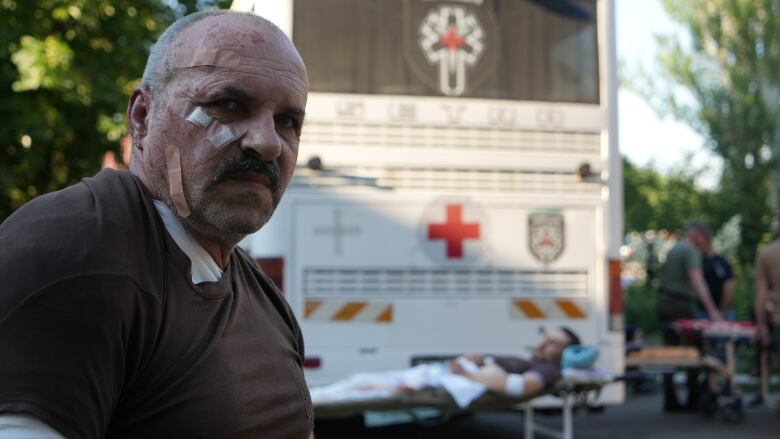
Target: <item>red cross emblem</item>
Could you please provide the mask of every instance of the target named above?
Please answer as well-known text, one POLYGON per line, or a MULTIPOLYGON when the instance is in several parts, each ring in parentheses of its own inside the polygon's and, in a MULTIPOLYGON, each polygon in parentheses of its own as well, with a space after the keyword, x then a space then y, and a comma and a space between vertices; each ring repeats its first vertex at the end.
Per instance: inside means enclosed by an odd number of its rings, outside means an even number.
POLYGON ((458 259, 464 256, 463 244, 466 239, 480 239, 480 227, 479 223, 464 223, 462 216, 462 205, 458 204, 448 204, 446 207, 446 219, 444 223, 432 224, 428 224, 428 238, 431 240, 445 240, 447 249, 447 258, 458 259))
POLYGON ((465 38, 457 32, 457 27, 451 24, 447 31, 445 34, 441 35, 439 41, 442 45, 447 47, 449 51, 454 51, 458 49, 463 46, 465 42, 465 38))

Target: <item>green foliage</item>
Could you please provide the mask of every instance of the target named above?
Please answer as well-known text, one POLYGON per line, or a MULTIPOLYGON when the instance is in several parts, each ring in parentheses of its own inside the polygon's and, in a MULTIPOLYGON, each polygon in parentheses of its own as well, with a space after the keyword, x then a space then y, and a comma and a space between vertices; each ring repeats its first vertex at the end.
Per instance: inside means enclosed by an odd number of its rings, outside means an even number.
POLYGON ((627 325, 633 326, 641 329, 645 337, 652 336, 660 334, 660 325, 658 317, 657 305, 658 299, 658 289, 648 284, 636 283, 627 288, 624 292, 624 316, 627 325))
POLYGON ((718 194, 713 191, 699 188, 696 183, 697 174, 688 172, 682 168, 672 171, 666 176, 651 167, 637 167, 624 158, 623 163, 625 214, 625 232, 643 232, 647 230, 680 230, 689 221, 696 219, 710 222, 716 230, 720 223, 718 215, 718 194))
POLYGON ((230 1, 204 0, 175 1, 159 0, 0 0, 0 222, 21 205, 37 195, 62 188, 96 172, 99 168, 103 153, 109 150, 118 151, 118 140, 126 131, 125 109, 131 92, 139 83, 149 48, 163 29, 175 19, 187 13, 214 5, 225 7, 230 1))
POLYGON ((719 195, 720 220, 740 214, 742 244, 736 253, 739 264, 752 264, 758 244, 765 240, 774 211, 771 200, 776 197, 772 176, 776 174, 780 149, 780 24, 780 0, 663 0, 670 17, 689 31, 690 46, 670 37, 659 38, 660 47, 659 60, 672 88, 663 92, 656 88, 650 94, 663 99, 655 99, 656 107, 683 119, 705 136, 709 148, 723 159, 724 166, 719 195))

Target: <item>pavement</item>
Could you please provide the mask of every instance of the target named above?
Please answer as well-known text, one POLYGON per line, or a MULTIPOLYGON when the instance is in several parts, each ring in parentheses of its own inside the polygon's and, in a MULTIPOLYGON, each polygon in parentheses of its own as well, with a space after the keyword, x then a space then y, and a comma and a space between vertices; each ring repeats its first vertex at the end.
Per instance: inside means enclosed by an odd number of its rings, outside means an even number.
MULTIPOLYGON (((622 438, 637 439, 669 439, 676 438, 695 439, 716 437, 720 439, 759 439, 780 437, 780 412, 764 407, 745 407, 742 423, 729 424, 717 417, 707 417, 699 413, 678 413, 666 414, 662 412, 662 399, 660 394, 647 395, 630 395, 622 405, 608 407, 602 412, 593 413, 583 410, 575 414, 575 439, 618 439, 622 438)), ((317 439, 383 438, 404 439, 424 438, 429 439, 443 438, 454 439, 518 439, 523 437, 522 414, 513 412, 492 412, 458 417, 440 425, 422 426, 410 424, 368 429, 363 426, 362 419, 356 418, 339 421, 317 422, 315 432, 317 439)), ((536 415, 536 420, 555 428, 560 425, 560 415, 536 415)), ((536 438, 546 437, 537 433, 536 438)))

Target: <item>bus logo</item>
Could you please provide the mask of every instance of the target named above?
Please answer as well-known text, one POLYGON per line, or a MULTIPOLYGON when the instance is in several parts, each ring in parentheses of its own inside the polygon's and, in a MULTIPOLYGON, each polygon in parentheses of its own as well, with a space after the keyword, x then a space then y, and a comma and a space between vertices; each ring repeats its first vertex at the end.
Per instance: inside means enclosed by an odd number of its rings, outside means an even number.
POLYGON ((544 264, 550 264, 559 258, 564 249, 565 238, 564 229, 564 219, 562 214, 558 212, 537 212, 529 215, 529 248, 532 255, 537 259, 544 264))
POLYGON ((490 5, 486 5, 481 1, 453 1, 447 2, 407 0, 405 55, 415 73, 428 84, 435 87, 445 96, 462 96, 474 84, 492 73, 497 55, 497 26, 495 18, 490 11, 490 5))
POLYGON ((441 6, 437 9, 430 10, 419 27, 419 45, 429 63, 434 66, 438 65, 440 91, 447 96, 459 96, 464 93, 466 85, 466 66, 474 66, 484 51, 484 31, 474 15, 467 13, 464 7, 450 6, 441 6))

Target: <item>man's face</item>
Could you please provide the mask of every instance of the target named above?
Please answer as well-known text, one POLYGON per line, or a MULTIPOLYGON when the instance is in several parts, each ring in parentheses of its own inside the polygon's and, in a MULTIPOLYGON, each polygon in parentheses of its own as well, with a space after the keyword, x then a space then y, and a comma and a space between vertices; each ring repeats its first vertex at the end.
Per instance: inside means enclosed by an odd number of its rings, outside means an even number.
POLYGON ((248 17, 224 15, 203 19, 185 30, 171 46, 168 56, 202 50, 234 51, 252 55, 236 67, 192 67, 179 70, 168 83, 163 96, 154 96, 146 143, 153 148, 147 159, 157 186, 167 187, 167 169, 164 151, 167 145, 175 144, 180 150, 183 190, 192 215, 186 221, 194 227, 228 235, 246 235, 259 229, 271 216, 291 178, 296 162, 308 87, 304 65, 292 44, 282 36, 261 29, 255 21, 248 17), (246 131, 241 137, 218 149, 208 139, 204 128, 185 120, 187 107, 199 106, 216 122, 223 125, 244 127, 246 131))
POLYGON ((695 229, 688 232, 688 241, 695 247, 700 250, 704 250, 708 241, 706 236, 701 232, 695 229))
POLYGON ((565 332, 559 329, 556 329, 551 331, 546 332, 543 341, 535 347, 533 354, 534 359, 554 364, 560 364, 562 353, 563 351, 570 341, 565 332))

